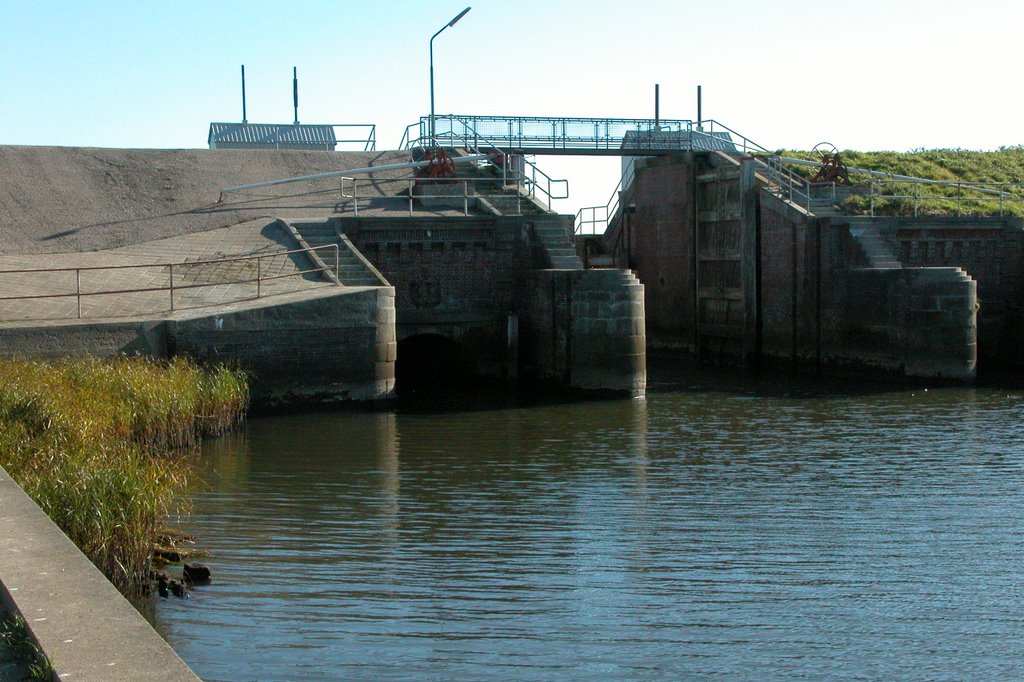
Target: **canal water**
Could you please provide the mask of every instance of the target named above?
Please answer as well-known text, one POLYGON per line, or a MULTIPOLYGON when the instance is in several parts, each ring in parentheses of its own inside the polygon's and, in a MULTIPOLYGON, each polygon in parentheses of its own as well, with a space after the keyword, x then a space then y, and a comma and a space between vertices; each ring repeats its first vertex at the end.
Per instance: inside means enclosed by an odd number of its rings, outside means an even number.
POLYGON ((653 384, 646 400, 559 402, 477 396, 380 412, 332 412, 253 418, 242 433, 207 444, 191 515, 182 522, 208 552, 215 579, 183 600, 155 598, 154 625, 201 678, 214 680, 547 679, 1021 679, 1024 671, 1024 391, 987 388, 930 388, 806 384, 704 372, 653 384))

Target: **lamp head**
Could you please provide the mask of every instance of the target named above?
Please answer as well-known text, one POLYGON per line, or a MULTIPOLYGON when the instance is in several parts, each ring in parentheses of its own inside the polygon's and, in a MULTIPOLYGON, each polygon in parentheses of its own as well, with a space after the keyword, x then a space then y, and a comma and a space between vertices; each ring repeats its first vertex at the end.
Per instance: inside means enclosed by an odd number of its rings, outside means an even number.
POLYGON ((449 22, 448 27, 452 27, 471 10, 471 7, 467 7, 461 12, 453 19, 449 22))

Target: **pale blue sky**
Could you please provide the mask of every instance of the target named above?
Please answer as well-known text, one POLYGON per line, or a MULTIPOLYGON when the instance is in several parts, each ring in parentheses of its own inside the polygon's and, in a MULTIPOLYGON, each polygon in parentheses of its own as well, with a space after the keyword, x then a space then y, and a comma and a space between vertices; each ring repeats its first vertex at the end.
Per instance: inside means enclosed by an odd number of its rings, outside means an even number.
MULTIPOLYGON (((241 120, 239 65, 246 64, 248 120, 286 123, 292 121, 291 68, 297 65, 300 83, 299 119, 305 123, 376 123, 379 149, 396 147, 406 126, 429 112, 428 39, 469 2, 473 11, 434 41, 437 113, 630 117, 653 117, 653 84, 660 83, 662 118, 696 118, 696 85, 703 85, 703 112, 769 148, 808 148, 825 139, 842 148, 903 150, 921 147, 993 148, 1023 143, 1019 70, 1024 3, 989 0, 790 1, 692 0, 614 2, 571 0, 419 0, 250 2, 0 1, 2 94, 0 144, 142 147, 205 147, 208 122, 241 120)), ((569 177, 574 195, 560 210, 605 202, 617 179, 618 161, 544 158, 538 161, 552 175, 569 177)))

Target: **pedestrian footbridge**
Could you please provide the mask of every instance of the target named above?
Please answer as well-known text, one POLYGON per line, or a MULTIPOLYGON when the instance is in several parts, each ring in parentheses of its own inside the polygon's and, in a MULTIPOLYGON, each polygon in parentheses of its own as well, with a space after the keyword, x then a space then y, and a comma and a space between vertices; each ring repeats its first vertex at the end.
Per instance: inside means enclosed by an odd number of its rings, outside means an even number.
POLYGON ((488 116, 447 114, 421 117, 419 122, 408 126, 399 147, 405 149, 436 147, 479 149, 497 149, 507 153, 549 155, 631 155, 638 152, 647 155, 691 151, 717 151, 742 154, 767 153, 765 149, 729 128, 712 120, 703 121, 654 119, 501 116, 488 116))

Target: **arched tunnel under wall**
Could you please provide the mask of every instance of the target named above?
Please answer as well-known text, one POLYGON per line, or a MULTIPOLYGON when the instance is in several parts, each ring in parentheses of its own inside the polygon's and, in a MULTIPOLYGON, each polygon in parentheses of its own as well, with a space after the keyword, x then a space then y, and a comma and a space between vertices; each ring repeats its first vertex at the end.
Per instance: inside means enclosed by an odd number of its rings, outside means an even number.
POLYGON ((471 384, 480 380, 478 364, 465 346, 446 336, 434 333, 418 333, 402 339, 398 342, 396 366, 396 393, 399 398, 408 397, 413 393, 430 392, 471 384))

